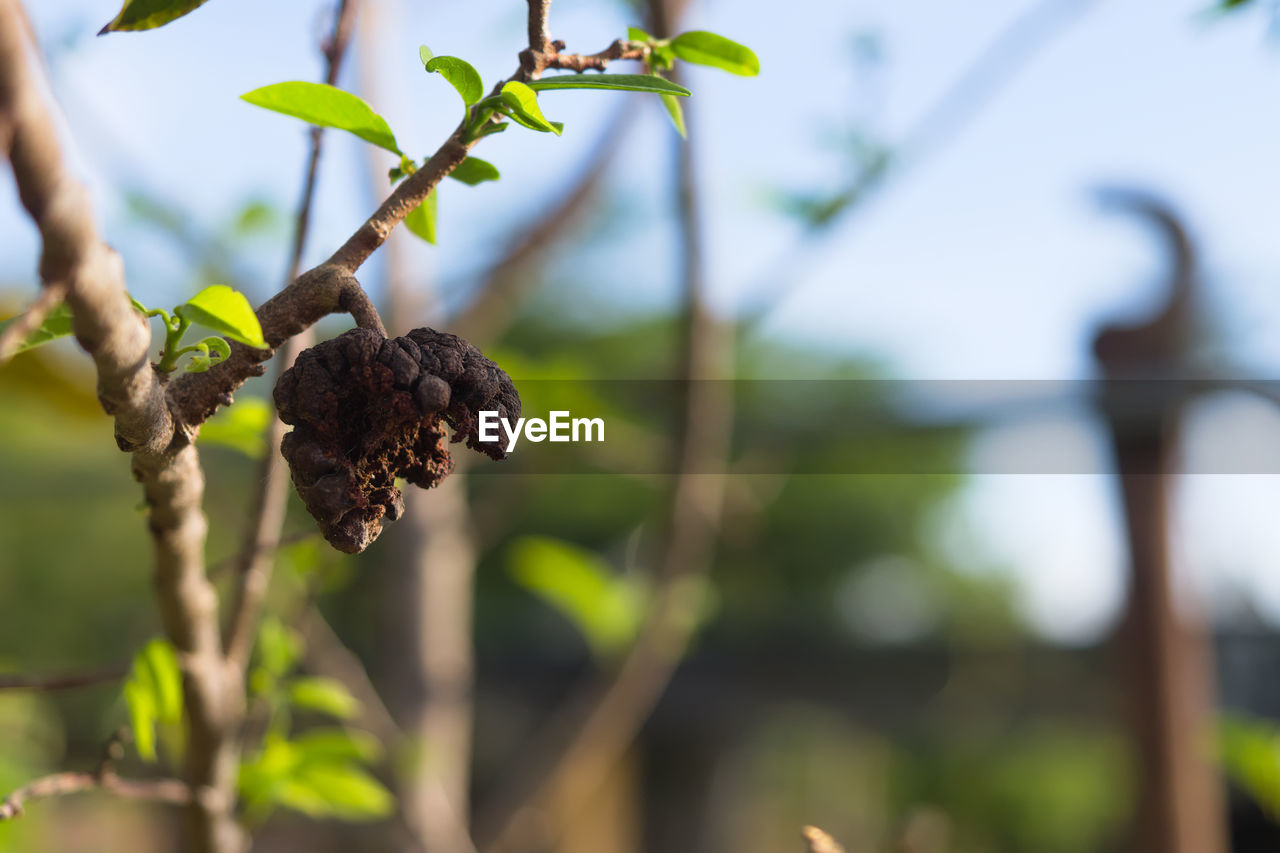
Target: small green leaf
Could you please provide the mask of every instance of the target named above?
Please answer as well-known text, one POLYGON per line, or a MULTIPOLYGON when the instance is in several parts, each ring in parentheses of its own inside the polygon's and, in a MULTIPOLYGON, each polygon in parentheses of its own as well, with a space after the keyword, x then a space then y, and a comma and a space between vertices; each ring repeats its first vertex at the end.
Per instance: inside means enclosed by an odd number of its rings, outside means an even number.
POLYGON ((303 763, 281 791, 281 802, 315 817, 330 815, 351 821, 378 819, 392 813, 395 800, 383 785, 354 763, 303 763))
POLYGON ((202 5, 206 0, 126 0, 121 10, 114 19, 104 26, 97 35, 101 35, 115 31, 137 31, 156 28, 185 15, 202 5))
POLYGON ((366 732, 341 728, 311 729, 297 738, 293 742, 302 761, 321 762, 331 762, 347 761, 371 764, 381 759, 383 752, 382 746, 376 737, 366 732))
POLYGON ((184 318, 206 326, 240 343, 259 349, 267 348, 259 322, 250 304, 245 296, 227 285, 212 285, 199 292, 195 297, 175 309, 175 313, 184 318))
POLYGON ((647 594, 633 579, 617 574, 595 554, 565 542, 544 537, 526 537, 517 542, 511 554, 510 572, 517 582, 564 615, 581 633, 596 656, 607 657, 621 650, 633 639, 640 623, 647 594))
POLYGON ((197 352, 185 368, 186 372, 205 372, 215 364, 224 360, 230 356, 230 346, 224 338, 212 336, 203 339, 193 346, 185 348, 181 351, 193 351, 197 352))
MULTIPOLYGON (((70 310, 65 303, 61 303, 49 312, 40 326, 29 334, 14 352, 17 354, 72 334, 72 316, 70 310)), ((0 333, 19 319, 23 314, 0 322, 0 333)))
POLYGON ((438 212, 436 191, 432 190, 421 204, 406 216, 404 222, 407 228, 414 234, 432 245, 436 245, 436 224, 438 212))
POLYGON ((474 136, 475 139, 480 139, 492 135, 506 131, 509 125, 505 122, 494 124, 487 124, 477 131, 474 136))
POLYGON ((217 445, 230 448, 254 459, 261 458, 268 450, 265 434, 273 415, 273 409, 265 399, 254 397, 245 397, 226 407, 222 407, 213 417, 202 425, 197 440, 201 445, 217 445))
POLYGON ((652 42, 656 40, 652 35, 641 29, 636 27, 628 27, 627 34, 627 40, 639 42, 652 42))
POLYGON ((181 720, 183 707, 182 684, 182 677, 176 653, 168 641, 157 638, 148 642, 139 656, 148 669, 155 688, 157 721, 167 723, 175 723, 181 720))
POLYGON ((301 119, 313 125, 341 129, 396 154, 402 154, 392 132, 383 117, 378 114, 364 101, 355 95, 332 86, 302 81, 288 81, 259 88, 240 96, 245 102, 301 119))
POLYGON ((544 117, 538 105, 536 92, 528 86, 518 81, 510 81, 503 85, 501 93, 502 100, 508 108, 511 118, 521 125, 531 129, 560 135, 562 126, 556 123, 548 122, 544 117))
POLYGON ((499 170, 489 162, 473 156, 469 156, 450 173, 450 177, 465 184, 473 186, 486 181, 497 181, 500 177, 499 170))
POLYGON ((597 89, 647 92, 679 96, 690 96, 690 91, 682 86, 655 75, 631 74, 598 74, 586 75, 572 74, 541 78, 527 85, 535 91, 545 91, 565 89, 597 89))
POLYGON ((145 761, 154 762, 157 757, 155 746, 156 703, 154 693, 146 687, 131 679, 124 685, 123 694, 130 716, 130 721, 135 747, 140 757, 145 761))
POLYGON ((759 72, 759 61, 755 54, 748 48, 717 34, 705 31, 690 31, 677 36, 670 42, 670 47, 679 58, 691 63, 719 68, 734 74, 745 76, 756 76, 759 72))
POLYGON ((181 674, 175 652, 167 641, 153 638, 135 655, 129 677, 123 686, 123 696, 128 707, 135 744, 139 755, 145 761, 152 762, 157 759, 155 727, 157 723, 175 723, 181 720, 183 705, 181 687, 181 674))
POLYGON ((687 138, 687 129, 684 118, 682 105, 675 96, 663 94, 661 97, 667 112, 676 130, 682 138, 687 138))
POLYGON ((428 56, 429 50, 424 46, 419 49, 420 56, 423 60, 426 71, 441 74, 455 89, 463 99, 465 106, 469 108, 483 97, 483 84, 481 76, 470 64, 460 58, 449 56, 428 56))
POLYGON ((288 686, 288 693, 291 703, 298 707, 323 713, 341 719, 349 719, 359 714, 361 709, 360 703, 350 693, 342 683, 332 679, 316 677, 294 679, 288 686))
POLYGON ((425 45, 420 45, 419 52, 420 59, 425 67, 434 57, 434 53, 425 45))

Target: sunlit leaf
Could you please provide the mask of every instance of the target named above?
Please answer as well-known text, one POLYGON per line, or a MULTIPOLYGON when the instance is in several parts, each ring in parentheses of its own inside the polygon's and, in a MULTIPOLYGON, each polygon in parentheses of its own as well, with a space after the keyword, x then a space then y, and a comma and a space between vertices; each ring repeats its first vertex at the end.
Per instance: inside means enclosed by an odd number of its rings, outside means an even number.
POLYGON ((756 76, 759 72, 759 62, 753 50, 717 34, 705 31, 690 31, 675 37, 670 43, 670 47, 679 58, 691 63, 719 68, 734 74, 745 76, 756 76))
POLYGON ((582 634, 595 654, 608 657, 625 646, 633 639, 639 625, 646 597, 644 589, 631 579, 617 574, 593 553, 561 541, 542 537, 527 537, 516 543, 511 553, 510 572, 517 582, 568 618, 582 634))
POLYGON ((563 125, 547 121, 538 106, 536 92, 526 85, 518 81, 509 81, 502 87, 501 98, 509 109, 511 118, 523 126, 535 130, 560 134, 563 125))
POLYGON ((245 345, 261 349, 267 348, 259 322, 250 304, 245 296, 227 285, 214 285, 204 289, 189 301, 175 309, 176 313, 185 318, 201 324, 245 345))
POLYGON ((427 72, 440 73, 455 89, 463 99, 465 106, 469 107, 479 101, 483 96, 483 81, 476 69, 464 60, 450 56, 432 56, 426 46, 421 46, 418 52, 427 72))
MULTIPOLYGON (((17 348, 15 354, 31 349, 72 334, 72 316, 70 310, 65 303, 61 303, 50 311, 40 326, 29 334, 17 348)), ((0 323, 0 333, 17 321, 24 315, 19 315, 0 323)))
POLYGON ((265 399, 247 396, 230 406, 223 407, 201 427, 197 442, 206 445, 217 445, 230 448, 254 459, 260 458, 267 452, 266 431, 274 414, 271 406, 265 399))
POLYGON ((293 679, 288 686, 288 693, 291 703, 300 708, 316 711, 341 719, 349 719, 359 714, 361 709, 360 704, 341 682, 332 679, 315 677, 293 679))
POLYGON ((690 91, 684 87, 655 75, 633 74, 573 74, 540 78, 527 85, 535 91, 547 91, 565 89, 596 89, 647 92, 678 96, 690 96, 690 91))
POLYGON ((131 679, 123 686, 123 694, 130 716, 130 725, 135 746, 139 756, 145 761, 154 762, 157 757, 155 745, 156 701, 154 691, 145 686, 131 679))
POLYGON ((126 0, 120 12, 98 32, 99 36, 114 31, 136 31, 156 28, 185 15, 202 5, 208 0, 126 0))
POLYGON ((489 162, 473 156, 469 156, 450 173, 450 177, 463 183, 471 186, 487 181, 497 181, 500 177, 499 170, 489 162))
POLYGON ((366 732, 342 728, 327 728, 323 729, 313 729, 297 737, 292 743, 303 761, 330 762, 349 761, 370 764, 380 760, 383 754, 382 746, 376 737, 366 732))
POLYGON ((383 117, 378 114, 364 101, 355 95, 332 86, 302 81, 289 81, 262 87, 240 96, 249 103, 300 119, 314 125, 341 129, 396 154, 402 154, 392 132, 383 117))
POLYGON ((436 243, 436 225, 438 212, 437 192, 433 189, 421 204, 406 216, 404 222, 407 228, 418 237, 433 245, 436 243))
POLYGON ((175 723, 181 720, 183 708, 182 677, 176 653, 170 643, 166 640, 157 638, 148 642, 140 654, 140 658, 149 671, 155 690, 157 719, 161 722, 175 723))
POLYGON ((1218 735, 1219 751, 1225 772, 1242 788, 1256 800, 1261 807, 1273 817, 1280 817, 1280 727, 1271 721, 1231 715, 1220 722, 1218 735))
POLYGON ((129 711, 134 742, 139 755, 144 761, 153 762, 156 758, 156 723, 175 723, 181 720, 183 705, 181 687, 181 674, 175 652, 167 641, 153 638, 135 655, 130 674, 123 687, 123 695, 129 711))
POLYGON ((281 803, 299 810, 314 817, 333 816, 352 821, 380 819, 393 812, 395 800, 383 785, 358 766, 351 763, 304 763, 284 786, 281 792, 281 803))
POLYGON ((628 27, 627 38, 630 41, 645 42, 651 42, 655 40, 653 36, 641 29, 636 27, 628 27))

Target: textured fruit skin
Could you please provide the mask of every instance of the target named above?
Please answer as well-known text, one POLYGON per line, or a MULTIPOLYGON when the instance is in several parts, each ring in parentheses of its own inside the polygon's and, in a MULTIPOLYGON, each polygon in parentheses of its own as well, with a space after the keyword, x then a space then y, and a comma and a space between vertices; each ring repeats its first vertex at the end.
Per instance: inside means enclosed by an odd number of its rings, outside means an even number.
POLYGON ((300 353, 293 367, 282 374, 273 393, 280 419, 294 427, 280 443, 296 489, 328 540, 338 551, 360 553, 381 533, 383 517, 394 521, 404 512, 403 497, 394 482, 397 476, 426 489, 435 485, 452 471, 446 422, 454 428, 453 442, 465 440, 467 446, 498 460, 506 456, 500 441, 480 442, 477 428, 479 411, 492 410, 513 421, 520 416, 521 402, 509 376, 468 342, 451 334, 420 327, 401 337, 388 339, 373 330, 354 329, 300 353))

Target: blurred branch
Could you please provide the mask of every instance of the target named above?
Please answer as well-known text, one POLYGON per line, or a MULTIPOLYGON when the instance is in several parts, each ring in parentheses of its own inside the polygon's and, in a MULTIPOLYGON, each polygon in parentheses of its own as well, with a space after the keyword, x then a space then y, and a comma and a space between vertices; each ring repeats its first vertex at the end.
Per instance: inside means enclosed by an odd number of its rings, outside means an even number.
POLYGON ((616 156, 635 118, 634 104, 625 103, 608 121, 571 186, 550 209, 543 210, 523 234, 510 241, 508 251, 489 270, 470 304, 451 320, 450 326, 462 337, 475 342, 496 339, 507 326, 518 309, 522 294, 537 280, 528 267, 545 256, 552 245, 570 231, 589 207, 616 156))
POLYGON ((94 790, 103 790, 121 797, 187 805, 191 800, 191 792, 186 784, 176 779, 132 780, 117 777, 112 767, 113 762, 123 756, 123 740, 125 732, 121 731, 112 736, 105 745, 99 765, 93 772, 62 772, 39 778, 14 791, 0 803, 0 822, 21 817, 28 802, 94 790))
POLYGON ((813 826, 805 826, 802 831, 802 836, 806 842, 809 853, 845 853, 845 849, 833 838, 820 828, 813 826))
POLYGON ((67 282, 54 282, 46 285, 28 310, 14 320, 0 335, 0 367, 7 363, 30 334, 40 327, 50 312, 62 302, 68 289, 67 282))
POLYGON ((19 674, 0 674, 0 690, 52 691, 87 687, 120 680, 128 672, 129 664, 123 664, 86 672, 65 674, 53 676, 35 676, 19 674))
MULTIPOLYGON (((247 665, 275 557, 281 538, 287 507, 289 476, 277 450, 286 428, 277 415, 272 421, 267 440, 267 450, 260 463, 259 485, 253 500, 252 523, 241 550, 235 595, 226 645, 228 660, 243 673, 247 665)), ((286 285, 297 277, 308 234, 324 134, 322 127, 313 127, 310 132, 311 146, 306 168, 303 189, 297 212, 293 245, 285 281, 286 285)), ((359 0, 340 0, 335 12, 332 34, 322 49, 326 63, 324 82, 330 86, 336 83, 350 41, 359 0)), ((287 369, 310 338, 309 330, 289 340, 282 348, 277 366, 278 373, 287 369)))
POLYGON ((822 244, 841 230, 838 226, 852 213, 864 209, 869 199, 896 178, 900 179, 962 133, 981 113, 984 108, 1070 23, 1094 6, 1098 0, 1042 0, 1029 7, 995 37, 904 135, 902 141, 883 159, 865 170, 849 185, 835 192, 823 216, 806 227, 772 262, 762 265, 766 271, 747 292, 762 294, 743 313, 740 324, 744 334, 751 334, 792 293, 817 256, 822 244))
MULTIPOLYGON (((507 774, 479 826, 490 831, 481 848, 488 853, 511 853, 542 848, 547 842, 525 818, 554 798, 571 812, 579 810, 623 754, 654 707, 683 656, 698 622, 690 594, 709 568, 723 503, 724 477, 712 472, 723 466, 732 416, 732 400, 726 395, 729 383, 698 381, 727 376, 728 331, 707 310, 699 193, 693 147, 679 139, 674 166, 684 308, 682 350, 676 372, 688 391, 676 441, 678 465, 672 488, 666 534, 655 573, 655 597, 634 643, 614 675, 602 685, 592 684, 572 696, 524 761, 507 774)), ((671 9, 654 0, 650 12, 659 35, 670 31, 671 9)))

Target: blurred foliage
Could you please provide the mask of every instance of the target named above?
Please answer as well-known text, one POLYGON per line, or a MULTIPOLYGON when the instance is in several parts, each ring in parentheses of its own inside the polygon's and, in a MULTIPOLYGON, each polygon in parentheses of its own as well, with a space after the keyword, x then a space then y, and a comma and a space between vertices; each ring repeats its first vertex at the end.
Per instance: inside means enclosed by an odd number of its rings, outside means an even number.
POLYGON ((1224 769, 1231 779, 1249 794, 1273 819, 1280 818, 1280 726, 1274 721, 1234 714, 1221 719, 1218 730, 1218 753, 1224 769))

